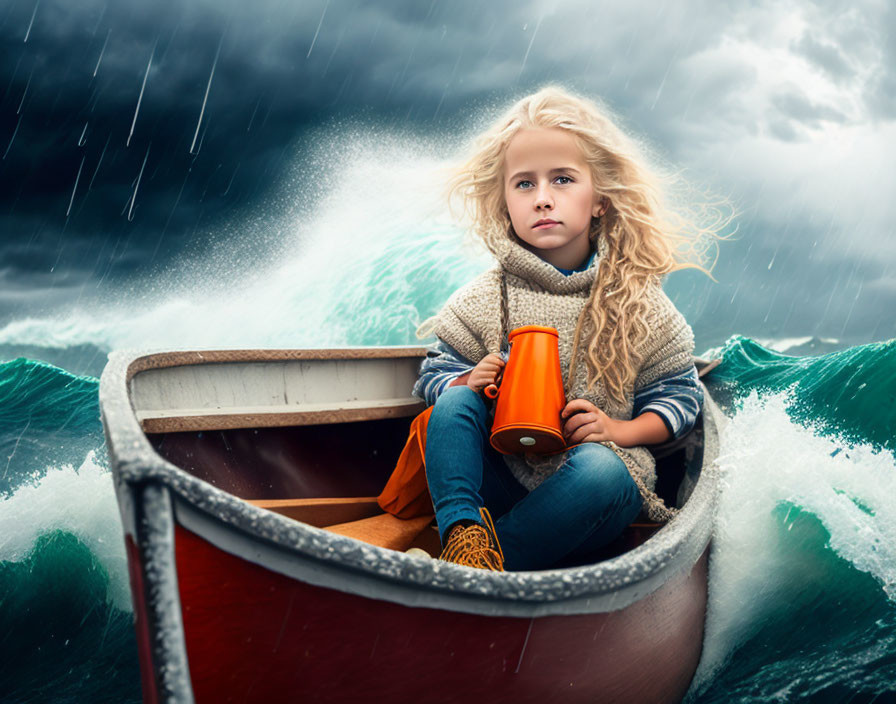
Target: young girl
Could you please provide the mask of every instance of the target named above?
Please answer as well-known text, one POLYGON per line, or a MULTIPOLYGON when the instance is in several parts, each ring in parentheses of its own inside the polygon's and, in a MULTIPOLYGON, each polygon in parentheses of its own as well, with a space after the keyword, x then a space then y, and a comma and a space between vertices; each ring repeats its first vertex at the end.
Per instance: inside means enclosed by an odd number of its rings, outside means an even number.
POLYGON ((661 276, 685 265, 676 255, 681 244, 710 229, 693 226, 663 209, 655 181, 628 138, 591 102, 552 86, 519 101, 475 143, 473 156, 456 171, 449 195, 461 195, 473 220, 473 229, 497 260, 498 264, 455 292, 438 314, 418 327, 417 337, 438 336, 421 367, 414 394, 435 406, 429 419, 425 457, 426 473, 443 547, 442 560, 493 570, 538 570, 588 553, 612 541, 643 510, 651 520, 666 521, 675 513, 654 492, 656 477, 653 455, 645 448, 684 435, 693 427, 703 399, 693 360, 693 331, 661 289, 661 276), (556 327, 567 402, 561 416, 568 450, 550 455, 503 456, 489 445, 493 408, 481 390, 498 379, 507 359, 506 333, 525 324, 556 327))

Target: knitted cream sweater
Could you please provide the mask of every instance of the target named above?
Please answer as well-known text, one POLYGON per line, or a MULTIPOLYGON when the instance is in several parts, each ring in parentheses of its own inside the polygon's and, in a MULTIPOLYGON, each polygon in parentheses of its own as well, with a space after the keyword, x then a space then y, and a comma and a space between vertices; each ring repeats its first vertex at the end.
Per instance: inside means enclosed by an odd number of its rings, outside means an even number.
MULTIPOLYGON (((454 292, 438 314, 424 322, 417 331, 418 338, 434 333, 475 364, 488 354, 499 352, 501 340, 500 285, 501 267, 505 270, 508 305, 508 331, 524 325, 550 326, 558 329, 561 371, 566 383, 566 400, 584 398, 614 418, 627 420, 632 419, 634 392, 671 373, 686 369, 693 364, 694 332, 659 286, 650 288, 648 313, 649 337, 639 350, 643 360, 633 388, 629 389, 623 404, 609 398, 599 378, 592 391, 588 392, 585 335, 579 345, 575 380, 567 377, 576 322, 589 293, 606 247, 600 246, 590 269, 567 276, 513 240, 504 240, 497 254, 499 264, 454 292)), ((654 491, 656 482, 655 461, 645 447, 622 448, 611 442, 602 442, 622 459, 639 488, 647 515, 653 520, 667 521, 676 511, 666 507, 654 491)), ((559 469, 567 455, 566 451, 550 455, 504 456, 515 477, 530 490, 559 469)))

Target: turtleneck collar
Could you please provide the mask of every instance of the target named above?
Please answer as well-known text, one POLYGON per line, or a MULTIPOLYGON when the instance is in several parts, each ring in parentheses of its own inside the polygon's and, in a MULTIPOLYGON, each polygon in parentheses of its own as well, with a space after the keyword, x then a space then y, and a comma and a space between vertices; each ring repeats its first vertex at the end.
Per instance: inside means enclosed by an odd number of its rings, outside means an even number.
POLYGON ((592 248, 583 262, 576 267, 570 269, 564 268, 554 265, 558 270, 566 276, 582 271, 587 270, 591 265, 593 259, 596 253, 592 248))
POLYGON ((566 275, 552 265, 521 245, 515 236, 500 240, 496 257, 503 268, 509 273, 537 284, 546 290, 558 294, 568 294, 590 290, 601 259, 606 253, 606 246, 602 237, 598 241, 598 247, 590 265, 587 269, 566 275))

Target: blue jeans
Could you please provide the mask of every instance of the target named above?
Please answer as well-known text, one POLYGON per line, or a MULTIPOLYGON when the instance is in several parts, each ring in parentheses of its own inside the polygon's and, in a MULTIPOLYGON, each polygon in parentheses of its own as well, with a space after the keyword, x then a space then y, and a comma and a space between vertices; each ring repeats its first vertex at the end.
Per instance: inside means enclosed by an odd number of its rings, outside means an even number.
POLYGON ((446 529, 459 520, 466 519, 481 523, 479 508, 484 505, 492 516, 508 570, 531 570, 548 568, 560 560, 584 555, 612 542, 639 513, 643 502, 638 488, 621 459, 611 449, 597 443, 587 443, 570 448, 559 470, 530 492, 516 480, 497 451, 489 443, 491 421, 485 399, 467 386, 447 388, 438 398, 428 423, 425 453, 426 474, 443 545, 446 529))

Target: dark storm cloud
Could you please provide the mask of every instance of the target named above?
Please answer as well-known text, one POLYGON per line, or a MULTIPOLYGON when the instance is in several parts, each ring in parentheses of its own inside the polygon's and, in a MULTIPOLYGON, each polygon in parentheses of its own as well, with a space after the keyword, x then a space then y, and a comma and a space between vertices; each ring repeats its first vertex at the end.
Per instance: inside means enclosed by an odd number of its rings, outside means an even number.
MULTIPOLYGON (((220 225, 266 205, 265 196, 278 188, 311 129, 337 122, 466 137, 507 101, 551 81, 603 99, 626 126, 666 159, 693 163, 699 153, 718 153, 717 164, 730 180, 761 181, 779 156, 775 151, 751 170, 729 162, 740 146, 759 139, 797 144, 825 125, 853 125, 896 117, 896 39, 894 6, 856 3, 746 4, 705 0, 684 3, 628 2, 474 2, 323 0, 183 1, 92 0, 10 0, 0 11, 0 174, 0 266, 7 273, 3 283, 77 271, 89 282, 132 273, 171 257, 201 256, 201 246, 249 246, 238 237, 225 241, 220 225), (787 50, 866 107, 855 109, 805 87, 769 86, 756 50, 787 50), (794 11, 807 25, 774 45, 794 11)), ((777 266, 795 265, 812 241, 825 237, 825 225, 791 229, 772 270, 767 269, 782 223, 769 216, 748 231, 757 245, 737 244, 725 274, 740 282, 747 266, 759 284, 732 293, 737 314, 758 326, 777 316, 767 300, 794 302, 816 315, 875 315, 874 305, 893 302, 887 272, 856 258, 861 244, 836 263, 815 261, 804 277, 782 277, 777 266), (842 295, 820 309, 819 282, 825 275, 847 287, 850 272, 878 283, 863 290, 859 307, 842 295)), ((746 204, 767 211, 781 210, 793 192, 782 187, 746 204)), ((881 237, 880 228, 852 233, 858 242, 881 237)), ((741 183, 725 182, 717 190, 746 190, 741 183)), ((881 175, 877 188, 887 191, 887 173, 881 175)))
POLYGON ((794 122, 787 119, 780 118, 770 120, 768 124, 768 129, 773 136, 782 141, 799 141, 804 136, 797 128, 794 122))
MULTIPOLYGON (((775 93, 770 98, 771 103, 783 117, 811 128, 819 128, 824 121, 839 123, 845 123, 847 118, 844 114, 832 106, 814 102, 807 97, 797 86, 791 86, 788 90, 775 93)), ((793 139, 798 133, 794 130, 789 133, 793 139)), ((787 132, 783 131, 778 135, 783 137, 787 132)))
POLYGON ((881 70, 875 72, 868 82, 866 90, 866 98, 868 106, 874 116, 880 119, 896 119, 896 3, 885 3, 882 20, 874 29, 874 34, 869 37, 879 41, 873 41, 875 45, 880 47, 881 55, 880 60, 881 70))
POLYGON ((214 5, 167 3, 70 3, 45 0, 38 5, 21 2, 10 5, 0 21, 0 41, 10 61, 2 66, 6 90, 0 113, 0 133, 6 155, 0 166, 0 201, 4 211, 5 255, 25 269, 46 270, 59 265, 84 266, 98 232, 108 233, 107 264, 117 271, 126 271, 155 252, 164 257, 168 246, 193 235, 202 224, 222 219, 274 183, 288 143, 312 119, 319 120, 332 100, 319 85, 310 85, 296 69, 302 59, 322 65, 317 75, 326 77, 326 57, 306 56, 311 43, 310 19, 293 10, 248 18, 249 11, 232 14, 214 5))
MULTIPOLYGON (((615 8, 599 13, 537 5, 462 3, 265 2, 80 2, 19 0, 8 5, 0 21, 5 96, 0 107, 0 143, 6 154, 0 166, 0 207, 4 208, 5 252, 19 267, 39 271, 74 265, 124 274, 146 258, 177 253, 179 244, 253 201, 277 183, 288 147, 309 124, 319 124, 336 115, 405 124, 433 122, 468 129, 470 116, 508 94, 556 77, 583 87, 593 84, 608 95, 615 82, 656 85, 655 104, 667 72, 663 63, 703 46, 713 15, 711 2, 690 25, 685 46, 672 30, 657 39, 647 55, 638 39, 642 30, 638 11, 615 8), (96 246, 97 232, 104 233, 104 247, 96 246)), ((681 11, 660 8, 651 19, 672 29, 686 20, 681 11)), ((623 111, 637 106, 640 89, 615 100, 623 111)))
POLYGON ((856 71, 847 61, 843 53, 836 45, 817 39, 811 32, 807 30, 798 42, 794 43, 793 48, 822 69, 833 79, 838 83, 842 83, 855 77, 856 71))
POLYGON ((889 259, 869 257, 857 262, 847 258, 826 256, 811 244, 820 230, 805 217, 806 211, 798 210, 789 225, 759 216, 743 218, 736 240, 720 243, 721 256, 713 272, 716 282, 694 272, 672 274, 666 287, 694 328, 699 348, 719 344, 735 330, 742 334, 762 338, 812 336, 836 338, 853 344, 896 337, 896 318, 891 313, 896 307, 896 281, 893 277, 892 263, 889 259))
POLYGON ((831 3, 832 7, 814 6, 812 19, 801 41, 796 44, 795 48, 820 67, 833 79, 843 84, 850 83, 860 90, 866 108, 873 119, 889 120, 896 117, 896 4, 889 2, 831 3))

